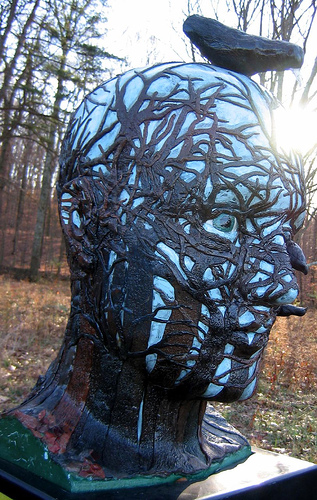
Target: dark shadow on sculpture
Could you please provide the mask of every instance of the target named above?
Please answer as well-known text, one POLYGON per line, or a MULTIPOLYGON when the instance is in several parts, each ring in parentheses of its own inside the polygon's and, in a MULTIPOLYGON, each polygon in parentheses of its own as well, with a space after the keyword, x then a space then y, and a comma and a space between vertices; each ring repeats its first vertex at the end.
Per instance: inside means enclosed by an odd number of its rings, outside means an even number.
POLYGON ((102 85, 87 97, 72 118, 63 144, 58 192, 62 225, 66 240, 72 283, 71 313, 60 354, 25 403, 11 413, 46 444, 54 460, 77 475, 99 479, 145 475, 195 474, 241 450, 249 453, 248 442, 205 405, 208 400, 232 401, 248 399, 255 390, 260 360, 277 314, 303 314, 304 310, 290 305, 297 298, 298 290, 293 268, 307 272, 304 256, 292 238, 303 222, 304 206, 303 176, 299 159, 292 153, 281 150, 276 143, 274 115, 277 104, 273 98, 249 78, 206 64, 169 63, 142 70, 133 70, 102 85))

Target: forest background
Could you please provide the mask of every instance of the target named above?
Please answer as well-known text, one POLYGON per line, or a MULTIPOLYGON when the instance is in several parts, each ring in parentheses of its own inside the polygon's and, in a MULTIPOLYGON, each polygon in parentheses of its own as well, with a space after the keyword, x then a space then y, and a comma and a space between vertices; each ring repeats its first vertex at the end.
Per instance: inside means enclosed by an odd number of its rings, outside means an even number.
POLYGON ((264 367, 263 382, 256 400, 252 400, 239 410, 223 408, 240 428, 254 439, 255 444, 316 461, 316 338, 315 304, 317 297, 316 281, 317 247, 316 185, 317 181, 317 41, 316 0, 162 0, 158 2, 141 0, 2 0, 0 7, 0 266, 3 296, 0 302, 1 345, 0 389, 4 391, 0 404, 15 403, 25 395, 58 349, 66 320, 69 292, 64 280, 68 278, 68 269, 58 216, 55 190, 60 146, 70 114, 79 104, 84 95, 105 80, 132 67, 139 67, 165 61, 199 61, 203 59, 182 32, 182 24, 188 15, 197 14, 216 19, 232 27, 273 39, 290 41, 304 47, 305 61, 301 71, 269 72, 258 75, 254 78, 271 91, 287 108, 287 122, 281 124, 280 139, 285 146, 292 144, 302 155, 307 184, 308 208, 306 222, 297 239, 306 254, 310 270, 309 277, 298 276, 301 292, 299 298, 300 304, 310 307, 309 314, 300 321, 281 320, 274 331, 264 367), (269 421, 265 420, 265 415, 277 425, 277 433, 269 434, 269 421), (52 309, 52 293, 59 294, 52 309), (290 428, 286 437, 283 430, 287 421, 290 428), (32 308, 37 308, 37 313, 30 317, 32 308), (40 357, 47 345, 49 353, 40 357), (30 281, 17 282, 22 277, 30 281), (289 423, 294 415, 294 427, 289 423))

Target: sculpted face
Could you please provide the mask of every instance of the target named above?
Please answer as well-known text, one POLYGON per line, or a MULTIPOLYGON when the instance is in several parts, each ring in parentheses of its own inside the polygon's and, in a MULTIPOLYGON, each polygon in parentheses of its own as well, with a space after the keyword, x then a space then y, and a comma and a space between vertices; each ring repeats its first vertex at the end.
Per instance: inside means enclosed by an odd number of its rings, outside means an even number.
POLYGON ((277 180, 270 182, 266 169, 259 166, 226 166, 213 175, 213 189, 209 183, 204 184, 205 192, 190 199, 190 189, 185 200, 178 200, 177 214, 170 214, 165 223, 167 237, 156 244, 156 254, 166 267, 166 273, 154 276, 154 289, 152 311, 156 311, 151 327, 148 345, 154 352, 146 357, 148 370, 158 383, 162 380, 167 358, 173 366, 173 383, 188 394, 195 394, 210 399, 231 400, 249 398, 254 391, 259 361, 280 305, 291 303, 296 299, 298 291, 286 244, 291 239, 293 215, 290 194, 277 180))
POLYGON ((167 389, 178 398, 199 398, 224 401, 242 400, 251 396, 255 388, 259 362, 277 313, 297 298, 298 290, 293 268, 303 269, 304 259, 299 248, 295 259, 292 237, 302 224, 304 215, 304 199, 302 173, 297 158, 278 149, 274 137, 274 109, 276 105, 272 98, 249 79, 208 65, 179 63, 159 66, 146 70, 130 72, 107 83, 88 96, 73 117, 64 145, 59 193, 62 223, 68 242, 72 277, 89 275, 87 287, 101 341, 120 359, 140 360, 140 368, 155 385, 167 389))

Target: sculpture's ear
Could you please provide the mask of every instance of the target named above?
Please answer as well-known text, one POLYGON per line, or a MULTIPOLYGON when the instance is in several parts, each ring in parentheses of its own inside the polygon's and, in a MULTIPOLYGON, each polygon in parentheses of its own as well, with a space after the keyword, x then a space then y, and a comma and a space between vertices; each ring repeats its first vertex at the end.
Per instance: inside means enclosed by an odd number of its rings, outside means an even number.
MULTIPOLYGON (((100 206, 96 199, 96 191, 92 177, 83 176, 75 179, 63 186, 59 198, 59 205, 62 228, 66 239, 68 251, 71 262, 75 262, 79 264, 81 268, 87 269, 92 267, 96 258, 96 242, 97 225, 100 217, 98 206, 100 206)), ((103 204, 101 211, 105 208, 103 204)))

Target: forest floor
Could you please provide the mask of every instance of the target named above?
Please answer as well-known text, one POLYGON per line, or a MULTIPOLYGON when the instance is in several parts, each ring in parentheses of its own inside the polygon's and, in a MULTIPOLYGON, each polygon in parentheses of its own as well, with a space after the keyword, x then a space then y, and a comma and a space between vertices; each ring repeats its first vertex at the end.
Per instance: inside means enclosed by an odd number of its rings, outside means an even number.
MULTIPOLYGON (((228 421, 247 437, 252 445, 309 461, 317 463, 317 309, 312 308, 302 317, 278 318, 271 335, 270 341, 265 354, 257 394, 247 402, 215 405, 222 413, 228 421)), ((49 364, 55 357, 61 344, 68 316, 70 300, 70 289, 68 280, 53 280, 43 279, 36 283, 15 280, 8 276, 0 275, 1 294, 0 299, 0 411, 10 408, 23 401, 39 376, 44 374, 49 364)))

